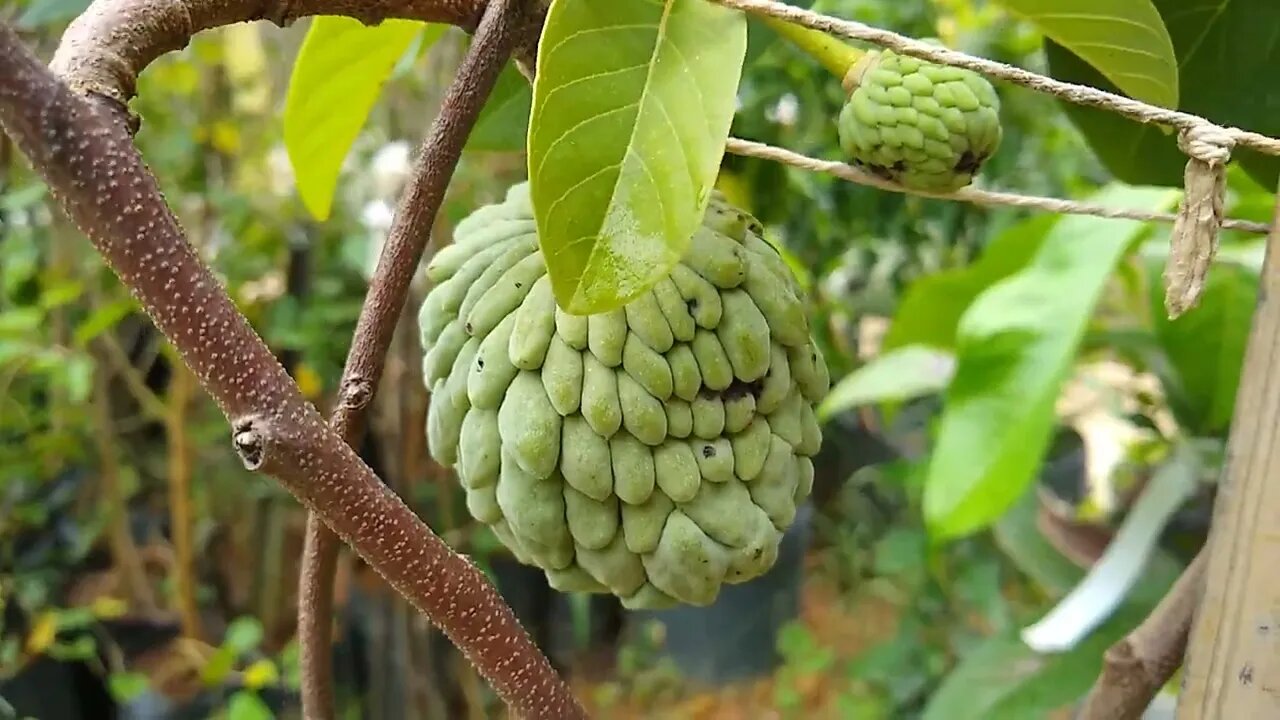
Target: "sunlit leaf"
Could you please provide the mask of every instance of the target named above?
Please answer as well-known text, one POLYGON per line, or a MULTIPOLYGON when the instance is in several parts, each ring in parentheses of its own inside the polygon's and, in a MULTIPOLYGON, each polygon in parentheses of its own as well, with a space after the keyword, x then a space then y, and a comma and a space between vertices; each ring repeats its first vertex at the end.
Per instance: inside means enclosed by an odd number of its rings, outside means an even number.
POLYGON ((1036 253, 1048 232, 1061 219, 1060 215, 1040 214, 1014 225, 992 239, 976 262, 967 267, 951 269, 923 276, 908 287, 895 312, 893 320, 882 347, 884 351, 916 344, 948 349, 954 347, 956 327, 966 309, 988 287, 1022 269, 1036 253))
POLYGON ((898 402, 938 392, 946 387, 954 371, 955 362, 952 354, 917 345, 892 350, 877 357, 843 378, 833 386, 818 408, 819 419, 825 419, 855 407, 886 402, 898 402))
MULTIPOLYGON (((928 469, 924 499, 925 517, 933 535, 940 539, 961 536, 985 527, 1008 509, 1030 483, 1051 439, 1057 395, 1068 373, 1094 307, 1112 271, 1146 226, 1137 222, 1072 215, 1054 226, 1026 268, 987 289, 966 311, 957 329, 957 370, 945 396, 945 407, 928 469)), ((1174 191, 1115 186, 1094 200, 1109 206, 1162 209, 1177 199, 1174 191)))
POLYGON ((375 26, 367 26, 355 19, 336 16, 319 16, 313 20, 294 63, 284 110, 284 141, 303 203, 311 214, 322 221, 328 218, 343 161, 360 132, 388 77, 397 62, 424 29, 438 38, 445 26, 398 19, 386 20, 375 26))
POLYGON ((746 43, 746 20, 742 13, 699 0, 556 0, 550 7, 540 43, 528 150, 530 186, 541 246, 557 302, 571 313, 586 314, 620 307, 666 275, 684 253, 702 217, 717 175, 734 110, 746 43))
POLYGON ((1033 23, 1043 34, 1088 62, 1130 97, 1165 107, 1177 107, 1179 95, 1178 69, 1173 44, 1162 18, 1151 0, 997 0, 1004 6, 1033 23))

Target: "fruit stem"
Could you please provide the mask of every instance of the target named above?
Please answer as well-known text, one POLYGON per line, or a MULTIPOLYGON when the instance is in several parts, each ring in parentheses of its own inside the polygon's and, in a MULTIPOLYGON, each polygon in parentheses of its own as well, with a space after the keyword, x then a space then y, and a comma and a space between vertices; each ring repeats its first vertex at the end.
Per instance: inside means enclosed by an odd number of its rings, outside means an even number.
POLYGON ((852 66, 864 55, 865 51, 852 46, 829 34, 793 23, 772 16, 758 15, 756 17, 798 48, 815 59, 827 70, 843 81, 852 66))

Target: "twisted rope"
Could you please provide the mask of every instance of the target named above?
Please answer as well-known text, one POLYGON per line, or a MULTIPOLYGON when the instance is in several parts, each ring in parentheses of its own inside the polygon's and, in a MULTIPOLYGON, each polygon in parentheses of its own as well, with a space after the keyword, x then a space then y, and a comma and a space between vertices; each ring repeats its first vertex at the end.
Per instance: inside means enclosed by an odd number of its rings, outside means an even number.
MULTIPOLYGON (((767 144, 731 137, 726 144, 726 150, 736 155, 767 160, 810 171, 825 173, 853 183, 874 187, 882 190, 937 199, 960 201, 988 207, 1002 206, 1034 209, 1046 212, 1175 224, 1180 216, 1175 214, 1112 207, 1048 197, 982 190, 971 187, 948 193, 911 190, 877 177, 848 164, 815 158, 767 144)), ((1268 234, 1268 224, 1240 219, 1223 219, 1222 227, 1260 235, 1268 234)))
POLYGON ((1280 140, 1257 133, 1236 128, 1219 126, 1199 116, 1153 105, 1091 87, 1055 80, 1024 69, 915 40, 895 33, 856 22, 828 16, 771 0, 710 0, 720 5, 759 15, 770 16, 842 37, 871 43, 931 62, 965 68, 1037 91, 1053 95, 1076 104, 1109 110, 1146 124, 1164 124, 1186 131, 1196 128, 1212 128, 1203 132, 1220 131, 1237 145, 1245 146, 1269 155, 1280 155, 1280 140))
MULTIPOLYGON (((1174 223, 1164 275, 1166 286, 1165 307, 1171 319, 1194 307, 1202 293, 1207 274, 1218 247, 1218 233, 1223 226, 1266 234, 1266 225, 1222 219, 1226 165, 1235 146, 1240 145, 1271 155, 1280 155, 1280 140, 1237 128, 1221 126, 1195 115, 1157 106, 1094 88, 1056 80, 1013 66, 911 39, 893 32, 821 14, 771 0, 711 0, 722 6, 773 18, 845 38, 868 42, 930 62, 959 67, 1000 79, 1077 104, 1111 111, 1142 123, 1170 126, 1178 130, 1178 146, 1189 158, 1184 174, 1185 194, 1177 215, 1118 210, 1057 199, 989 192, 968 188, 949 194, 913 193, 926 196, 967 201, 978 204, 1029 207, 1044 211, 1174 223)), ((848 180, 896 192, 908 192, 892 183, 884 182, 839 163, 828 163, 778 149, 730 138, 728 151, 771 159, 812 170, 831 173, 848 180)), ((843 80, 847 90, 858 68, 858 63, 843 80)))

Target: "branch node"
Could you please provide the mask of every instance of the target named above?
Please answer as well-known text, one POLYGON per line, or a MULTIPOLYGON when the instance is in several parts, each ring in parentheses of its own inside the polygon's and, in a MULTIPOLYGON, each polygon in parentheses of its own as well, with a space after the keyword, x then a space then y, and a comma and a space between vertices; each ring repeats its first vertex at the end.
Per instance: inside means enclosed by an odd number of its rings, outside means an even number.
POLYGON ((240 457, 245 468, 251 471, 256 471, 261 468, 265 460, 267 447, 266 434, 259 429, 260 424, 256 418, 237 419, 232 426, 233 431, 232 440, 237 453, 240 457))
POLYGON ((373 382, 371 378, 361 375, 356 375, 343 381, 340 393, 339 406, 349 412, 363 410, 370 402, 374 393, 373 382))

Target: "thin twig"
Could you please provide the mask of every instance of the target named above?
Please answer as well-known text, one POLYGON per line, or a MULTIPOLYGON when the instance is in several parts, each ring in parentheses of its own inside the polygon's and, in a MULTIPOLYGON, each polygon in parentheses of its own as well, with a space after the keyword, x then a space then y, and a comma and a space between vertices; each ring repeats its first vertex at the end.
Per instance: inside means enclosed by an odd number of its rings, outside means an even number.
POLYGON ((175 578, 174 587, 184 635, 190 639, 203 640, 203 631, 196 595, 196 577, 193 544, 194 521, 191 506, 191 491, 192 457, 187 427, 194 389, 189 370, 175 358, 169 389, 169 412, 165 419, 168 454, 167 472, 168 478, 170 526, 175 558, 175 578))
MULTIPOLYGON (((773 0, 711 0, 717 4, 755 14, 774 17, 846 38, 872 43, 900 53, 929 61, 968 69, 1040 92, 1050 94, 1072 103, 1111 111, 1142 123, 1167 125, 1184 130, 1218 125, 1199 116, 1153 105, 1091 87, 1055 80, 1018 67, 978 57, 909 38, 896 33, 855 22, 825 15, 773 0)), ((1280 140, 1257 133, 1232 127, 1221 127, 1235 143, 1269 155, 1280 155, 1280 140)))
POLYGON ((99 477, 102 494, 101 500, 107 514, 107 536, 113 562, 120 576, 130 608, 145 614, 154 613, 158 608, 150 582, 131 531, 127 496, 122 483, 120 467, 115 445, 118 439, 114 426, 106 371, 100 363, 96 365, 91 406, 93 429, 92 433, 99 460, 99 477))
POLYGON ((450 549, 342 440, 311 405, 192 246, 139 153, 115 102, 74 92, 31 54, 8 24, 0 23, 0 125, 16 142, 63 211, 86 236, 172 344, 231 424, 233 446, 247 469, 273 477, 368 562, 398 592, 411 600, 472 661, 515 715, 531 718, 583 718, 585 711, 476 564, 450 549))
MULTIPOLYGON (((877 177, 845 163, 818 159, 771 145, 732 137, 727 140, 726 150, 736 155, 760 158, 810 171, 826 173, 847 181, 888 191, 938 199, 960 201, 982 206, 999 206, 1029 208, 1048 212, 1156 222, 1171 224, 1178 218, 1174 214, 1113 207, 1047 197, 990 191, 969 187, 948 193, 909 190, 897 184, 877 177)), ((1222 227, 1255 234, 1266 234, 1269 230, 1269 224, 1239 219, 1225 219, 1222 227)))
POLYGON ((134 366, 121 346, 116 335, 108 331, 97 336, 98 344, 105 356, 103 360, 111 367, 115 375, 124 382, 125 387, 143 412, 150 420, 163 421, 168 412, 165 404, 156 393, 147 386, 144 380, 144 371, 134 366))
POLYGON ((1103 670, 1085 700, 1078 720, 1138 720, 1156 695, 1182 663, 1193 617, 1203 590, 1207 552, 1201 550, 1161 601, 1138 627, 1108 649, 1105 655, 1103 670))
MULTIPOLYGON (((413 176, 404 190, 360 316, 341 382, 339 401, 329 424, 351 445, 363 429, 366 408, 376 391, 398 320, 404 308, 411 283, 470 131, 524 28, 523 0, 496 0, 488 5, 475 33, 474 39, 445 95, 435 121, 420 146, 413 176)), ((332 595, 339 543, 313 512, 308 515, 299 593, 299 632, 301 653, 303 709, 307 718, 333 718, 331 655, 332 595)))

